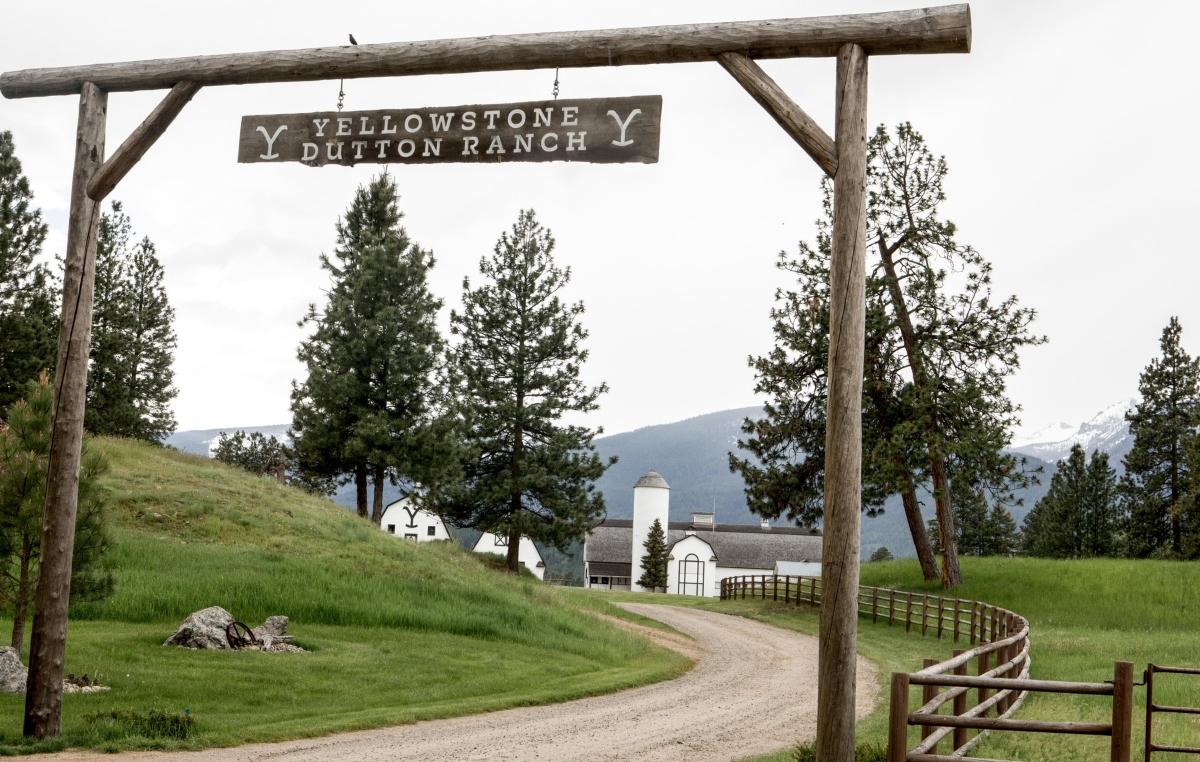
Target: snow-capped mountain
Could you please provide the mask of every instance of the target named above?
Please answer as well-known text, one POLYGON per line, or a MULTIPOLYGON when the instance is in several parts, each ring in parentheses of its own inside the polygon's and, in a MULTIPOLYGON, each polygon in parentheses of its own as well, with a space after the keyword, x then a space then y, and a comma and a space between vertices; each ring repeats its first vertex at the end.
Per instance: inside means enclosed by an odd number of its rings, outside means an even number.
POLYGON ((1132 444, 1125 413, 1136 404, 1136 399, 1126 399, 1110 405, 1087 421, 1075 426, 1065 423, 1058 423, 1024 436, 1015 437, 1009 449, 1015 452, 1036 457, 1052 463, 1065 458, 1074 444, 1080 444, 1089 455, 1094 449, 1109 453, 1111 464, 1119 468, 1120 460, 1132 444))

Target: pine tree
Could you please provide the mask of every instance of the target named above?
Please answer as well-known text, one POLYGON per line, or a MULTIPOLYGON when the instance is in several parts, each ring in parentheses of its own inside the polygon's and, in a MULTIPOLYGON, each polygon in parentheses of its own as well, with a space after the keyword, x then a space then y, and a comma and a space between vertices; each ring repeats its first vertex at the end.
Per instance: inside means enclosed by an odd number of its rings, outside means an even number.
POLYGON ((1004 506, 998 503, 993 505, 988 517, 988 537, 985 555, 994 556, 1013 556, 1019 548, 1020 542, 1020 535, 1011 512, 1004 506))
POLYGON ((1 131, 0 136, 0 410, 5 410, 23 395, 26 385, 37 378, 41 371, 53 369, 57 344, 57 303, 56 284, 50 271, 38 261, 47 232, 40 210, 32 206, 32 194, 18 158, 11 132, 1 131))
POLYGON ((274 435, 268 437, 259 432, 248 433, 240 430, 231 435, 221 431, 212 457, 218 461, 241 468, 257 475, 272 476, 281 482, 285 481, 286 470, 288 463, 288 450, 274 435))
MULTIPOLYGON (((952 587, 962 579, 957 560, 953 476, 986 491, 1002 504, 1016 503, 1015 491, 1033 480, 1022 459, 1005 452, 1018 409, 1006 395, 1006 378, 1017 368, 1020 348, 1043 341, 1028 330, 1035 313, 1019 306, 1014 298, 993 300, 989 264, 974 250, 957 242, 955 225, 940 218, 946 163, 932 155, 911 125, 902 124, 893 135, 881 126, 868 145, 868 223, 873 236, 866 280, 866 361, 864 371, 863 507, 875 508, 887 494, 900 494, 916 548, 927 577, 933 576, 933 551, 922 524, 917 487, 927 479, 932 482, 943 551, 942 584, 952 587)), ((772 316, 777 344, 771 354, 750 360, 757 377, 756 391, 767 395, 766 419, 745 422, 740 445, 751 457, 730 456, 730 465, 746 479, 748 506, 766 517, 782 514, 810 523, 822 508, 828 317, 831 200, 829 182, 825 183, 825 218, 819 221, 816 246, 801 243, 799 256, 780 256, 780 268, 796 277, 796 290, 779 290, 772 316)))
POLYGON ((1047 557, 1078 558, 1113 555, 1117 552, 1120 511, 1116 493, 1116 474, 1109 465, 1107 454, 1099 451, 1093 453, 1089 463, 1081 446, 1076 443, 1066 459, 1059 462, 1047 493, 1026 516, 1022 531, 1022 551, 1030 555, 1047 557))
MULTIPOLYGON (((42 516, 46 488, 54 392, 44 372, 38 380, 27 385, 27 396, 7 409, 8 427, 0 431, 0 598, 13 622, 10 643, 18 651, 22 648, 25 624, 31 615, 38 578, 42 516)), ((101 561, 111 544, 104 526, 104 494, 98 485, 99 478, 107 469, 107 462, 85 444, 80 472, 78 509, 71 582, 71 601, 97 600, 111 593, 115 584, 112 573, 101 561)))
POLYGON ((642 562, 643 574, 636 582, 641 587, 652 592, 665 592, 668 584, 668 568, 669 556, 664 529, 659 519, 655 519, 649 530, 647 537, 643 544, 645 551, 642 562))
POLYGON ((170 405, 176 395, 172 365, 176 341, 173 309, 168 302, 163 281, 164 272, 153 244, 147 236, 132 244, 132 223, 119 202, 113 202, 111 213, 102 215, 98 231, 95 300, 85 425, 91 433, 130 437, 158 443, 177 426, 170 405))
POLYGON ((874 551, 867 561, 872 563, 893 560, 894 557, 890 550, 885 546, 881 546, 874 551))
POLYGON ((410 240, 403 226, 394 179, 385 173, 358 190, 350 208, 338 223, 338 245, 332 256, 322 256, 322 265, 333 281, 323 313, 312 306, 300 325, 314 329, 298 353, 308 367, 308 379, 293 390, 293 436, 302 472, 332 478, 351 473, 355 481, 359 514, 367 517, 368 485, 373 480, 374 493, 370 515, 375 524, 382 518, 384 483, 390 479, 412 489, 431 486, 454 472, 451 434, 441 413, 437 373, 444 345, 435 321, 442 302, 428 290, 427 275, 434 265, 433 256, 410 240))
POLYGON ((606 464, 595 453, 591 442, 600 430, 563 422, 563 417, 594 411, 606 385, 588 388, 579 377, 588 354, 582 345, 588 334, 580 322, 584 304, 562 302, 561 294, 570 281, 570 271, 554 265, 554 237, 536 221, 533 211, 523 211, 509 233, 502 234, 491 256, 480 261, 483 282, 474 287, 464 278, 462 309, 451 314, 452 332, 462 339, 451 352, 459 414, 467 453, 462 461, 462 484, 443 497, 445 514, 458 524, 489 530, 509 537, 508 569, 517 572, 519 538, 524 535, 561 549, 582 536, 604 516, 604 500, 592 484, 616 458, 606 464))
POLYGON ((1185 524, 1194 513, 1190 505, 1194 479, 1188 466, 1187 452, 1198 435, 1197 425, 1200 420, 1200 359, 1190 357, 1181 345, 1182 328, 1178 318, 1172 317, 1163 332, 1160 342, 1161 356, 1152 360, 1142 373, 1139 382, 1140 403, 1125 415, 1135 442, 1124 460, 1125 472, 1121 487, 1129 514, 1127 535, 1128 551, 1134 557, 1157 555, 1182 556, 1184 536, 1195 530, 1185 524))

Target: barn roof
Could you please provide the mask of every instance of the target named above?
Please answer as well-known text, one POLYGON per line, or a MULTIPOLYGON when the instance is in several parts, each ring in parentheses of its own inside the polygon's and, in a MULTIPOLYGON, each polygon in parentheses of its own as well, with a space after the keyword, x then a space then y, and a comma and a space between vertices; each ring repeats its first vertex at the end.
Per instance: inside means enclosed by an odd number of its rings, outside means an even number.
MULTIPOLYGON (((822 537, 815 530, 793 527, 774 527, 764 528, 758 525, 720 525, 713 527, 698 527, 689 522, 669 522, 667 542, 672 545, 685 537, 690 531, 708 542, 714 548, 719 566, 769 569, 773 568, 776 561, 817 562, 821 560, 822 537)), ((629 564, 632 560, 632 520, 608 519, 591 531, 587 538, 585 558, 591 566, 597 563, 616 563, 629 564)))

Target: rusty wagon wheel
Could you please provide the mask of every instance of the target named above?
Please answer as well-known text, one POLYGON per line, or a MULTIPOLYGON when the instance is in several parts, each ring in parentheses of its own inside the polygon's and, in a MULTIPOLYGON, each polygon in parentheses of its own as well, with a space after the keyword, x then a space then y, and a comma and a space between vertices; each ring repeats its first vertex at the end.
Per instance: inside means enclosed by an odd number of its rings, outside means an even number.
POLYGON ((250 646, 259 644, 253 630, 245 624, 239 621, 234 621, 226 626, 226 636, 228 644, 231 649, 238 650, 250 646))

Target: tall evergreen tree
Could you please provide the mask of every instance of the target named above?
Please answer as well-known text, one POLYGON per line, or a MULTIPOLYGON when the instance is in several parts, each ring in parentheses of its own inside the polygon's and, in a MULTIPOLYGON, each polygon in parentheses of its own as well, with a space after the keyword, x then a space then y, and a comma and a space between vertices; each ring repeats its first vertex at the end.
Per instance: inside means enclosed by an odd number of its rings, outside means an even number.
POLYGON ((221 431, 212 457, 218 461, 241 468, 257 475, 272 476, 281 482, 285 481, 288 458, 287 448, 273 435, 268 437, 259 432, 252 432, 248 434, 241 429, 231 435, 221 431))
POLYGON ((1136 557, 1164 554, 1177 557, 1183 554, 1184 536, 1194 529, 1185 525, 1194 512, 1191 505, 1194 476, 1189 468, 1187 453, 1197 436, 1200 417, 1200 359, 1191 357, 1181 346, 1182 327, 1177 317, 1172 317, 1163 331, 1160 342, 1161 356, 1154 358, 1141 374, 1139 382, 1140 402, 1125 415, 1135 444, 1124 459, 1125 473, 1121 486, 1129 515, 1127 536, 1128 552, 1136 557))
POLYGON ((660 520, 656 518, 649 530, 647 537, 643 544, 645 552, 642 563, 643 575, 635 582, 643 588, 652 592, 666 591, 668 583, 668 573, 669 553, 664 529, 660 520))
POLYGON ((48 232, 39 208, 34 207, 31 189, 17 157, 11 132, 0 130, 0 411, 5 410, 23 395, 26 385, 37 378, 40 371, 53 369, 57 344, 57 286, 49 269, 37 261, 48 232))
POLYGON ((1116 486, 1116 474, 1109 464, 1107 452, 1094 451, 1089 462, 1082 447, 1076 443, 1067 457, 1059 462, 1047 492, 1026 516, 1022 531, 1022 551, 1028 555, 1064 558, 1079 558, 1114 555, 1117 551, 1121 518, 1116 486))
MULTIPOLYGON (((866 361, 864 371, 864 507, 875 507, 886 494, 901 494, 915 548, 928 578, 934 574, 931 544, 925 535, 916 488, 927 479, 932 482, 943 554, 942 583, 951 587, 959 582, 952 476, 986 491, 995 503, 1016 503, 1016 490, 1032 481, 1021 459, 1004 451, 1018 411, 1006 394, 1006 379, 1018 365, 1020 347, 1044 340, 1028 331, 1034 312, 1020 307, 1014 298, 993 300, 989 265, 976 251, 957 242, 955 226, 940 217, 946 163, 931 153, 911 125, 903 124, 892 134, 881 126, 868 145, 868 223, 873 232, 867 276, 866 361)), ((808 521, 821 510, 828 317, 828 264, 830 256, 830 187, 825 183, 825 218, 819 221, 816 246, 801 244, 799 256, 781 255, 780 268, 796 276, 796 290, 780 290, 772 314, 777 344, 772 354, 750 360, 758 379, 756 390, 769 396, 766 419, 746 422, 741 446, 751 457, 731 456, 731 467, 744 476, 750 508, 767 516, 788 515, 808 521)))
POLYGON ((451 314, 452 331, 462 339, 453 349, 451 362, 459 385, 456 394, 466 449, 461 486, 443 497, 445 514, 458 523, 509 536, 508 570, 518 571, 519 537, 525 535, 563 550, 597 523, 604 514, 604 500, 593 484, 608 466, 596 454, 591 443, 600 430, 563 422, 565 415, 592 412, 607 385, 588 388, 579 377, 588 354, 582 345, 588 334, 579 321, 585 309, 582 303, 565 304, 560 295, 570 280, 570 270, 557 267, 553 259, 554 239, 529 210, 522 212, 510 232, 501 235, 492 255, 479 263, 483 281, 475 287, 465 278, 462 309, 451 314))
MULTIPOLYGON (((32 614, 38 576, 43 505, 45 499, 53 407, 53 390, 44 372, 38 380, 27 385, 27 397, 11 405, 7 411, 8 426, 0 431, 0 598, 12 620, 11 647, 21 651, 26 621, 32 614)), ((99 477, 107 470, 107 461, 85 444, 80 471, 78 509, 71 580, 71 601, 97 600, 110 594, 115 586, 112 572, 102 561, 111 544, 104 526, 104 494, 98 486, 99 477)))
POLYGON ((332 285, 323 313, 312 305, 300 325, 312 327, 312 334, 302 343, 299 355, 308 368, 308 378, 293 390, 293 430, 296 453, 304 472, 331 478, 349 474, 355 480, 359 515, 367 516, 369 485, 374 482, 370 519, 377 523, 382 517, 384 484, 389 479, 411 489, 441 481, 453 472, 453 450, 439 401, 437 372, 444 345, 435 321, 442 302, 430 293, 426 276, 435 263, 431 254, 410 240, 402 222, 394 178, 384 173, 358 189, 350 208, 337 224, 338 244, 332 256, 322 256, 322 267, 330 274, 332 285))
MULTIPOLYGON (((1008 556, 1016 552, 1019 544, 1019 535, 1015 521, 1006 507, 998 502, 989 505, 988 499, 981 488, 956 481, 953 486, 955 493, 953 504, 955 515, 955 540, 961 554, 967 556, 1008 556)), ((941 553, 940 533, 937 518, 929 521, 930 533, 934 540, 936 552, 941 553)))
POLYGON ((146 236, 134 244, 131 220, 118 202, 114 202, 110 213, 103 213, 98 230, 95 300, 87 391, 86 428, 96 434, 125 436, 158 443, 175 429, 176 423, 170 405, 177 393, 172 366, 176 344, 173 310, 168 301, 163 280, 164 272, 153 243, 146 236))

